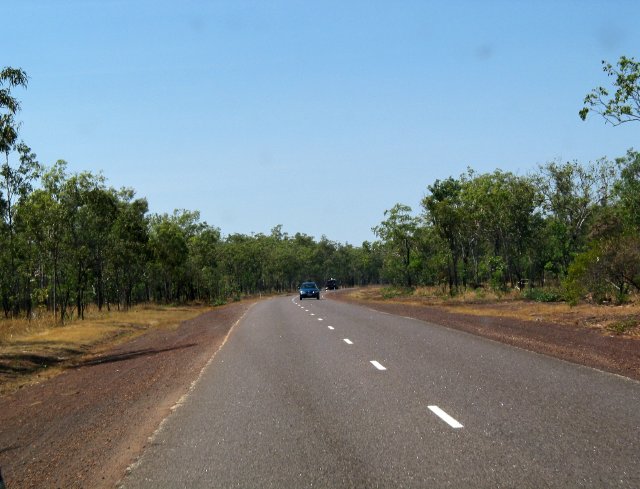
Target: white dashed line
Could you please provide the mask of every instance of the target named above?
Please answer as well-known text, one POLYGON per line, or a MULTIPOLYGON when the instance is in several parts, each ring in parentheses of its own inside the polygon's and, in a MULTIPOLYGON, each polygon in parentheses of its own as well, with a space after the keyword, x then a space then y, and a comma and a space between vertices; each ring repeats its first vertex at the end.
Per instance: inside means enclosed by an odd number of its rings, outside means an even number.
POLYGON ((336 329, 332 326, 328 326, 328 329, 332 330, 336 329))
POLYGON ((318 318, 318 321, 323 321, 323 318, 318 318))
POLYGON ((464 426, 437 406, 432 405, 427 407, 444 421, 448 424, 455 429, 461 428, 464 426))
POLYGON ((350 339, 346 338, 342 340, 349 345, 352 345, 353 343, 350 339))
POLYGON ((310 316, 315 316, 315 314, 313 313, 311 313, 310 316))
POLYGON ((374 360, 370 361, 370 362, 373 366, 379 370, 386 370, 386 367, 385 367, 378 362, 374 360))

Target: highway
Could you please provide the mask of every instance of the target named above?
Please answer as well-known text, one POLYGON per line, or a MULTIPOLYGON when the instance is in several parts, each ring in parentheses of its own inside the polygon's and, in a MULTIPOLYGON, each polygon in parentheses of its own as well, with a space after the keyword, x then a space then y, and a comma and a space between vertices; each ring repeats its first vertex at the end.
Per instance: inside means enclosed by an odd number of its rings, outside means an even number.
POLYGON ((256 303, 230 333, 227 341, 156 433, 144 453, 121 483, 124 488, 448 488, 640 488, 640 383, 420 321, 385 314, 362 307, 325 299, 300 301, 297 297, 278 298, 256 303))

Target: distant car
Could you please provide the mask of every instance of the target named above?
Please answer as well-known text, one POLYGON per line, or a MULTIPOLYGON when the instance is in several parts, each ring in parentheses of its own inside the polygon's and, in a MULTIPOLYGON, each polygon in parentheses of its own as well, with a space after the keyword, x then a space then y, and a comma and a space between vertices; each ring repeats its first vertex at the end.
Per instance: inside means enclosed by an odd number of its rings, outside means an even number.
POLYGON ((329 290, 334 290, 338 289, 338 284, 337 280, 332 278, 332 279, 327 280, 326 285, 326 289, 329 290))
POLYGON ((304 298, 313 298, 320 299, 320 290, 315 282, 303 282, 299 289, 300 299, 301 300, 304 298))

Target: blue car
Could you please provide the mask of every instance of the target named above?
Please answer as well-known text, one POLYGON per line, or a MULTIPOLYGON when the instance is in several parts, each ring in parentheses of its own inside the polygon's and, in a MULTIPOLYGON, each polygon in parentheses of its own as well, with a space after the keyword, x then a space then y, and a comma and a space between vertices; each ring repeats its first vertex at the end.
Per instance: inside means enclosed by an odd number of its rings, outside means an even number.
POLYGON ((300 299, 301 300, 304 298, 313 298, 320 299, 320 291, 316 283, 312 282, 303 282, 299 289, 300 299))

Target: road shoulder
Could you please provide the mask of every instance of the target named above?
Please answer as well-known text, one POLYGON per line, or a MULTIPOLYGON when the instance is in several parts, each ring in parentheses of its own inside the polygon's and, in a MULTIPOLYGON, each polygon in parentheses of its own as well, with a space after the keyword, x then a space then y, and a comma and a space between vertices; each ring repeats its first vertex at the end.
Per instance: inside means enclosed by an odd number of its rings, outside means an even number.
POLYGON ((241 302, 218 308, 181 324, 175 331, 157 330, 115 348, 50 380, 19 390, 11 395, 0 398, 0 465, 7 487, 37 488, 58 487, 114 487, 126 469, 144 449, 149 438, 222 344, 231 328, 250 306, 250 302, 241 302))

